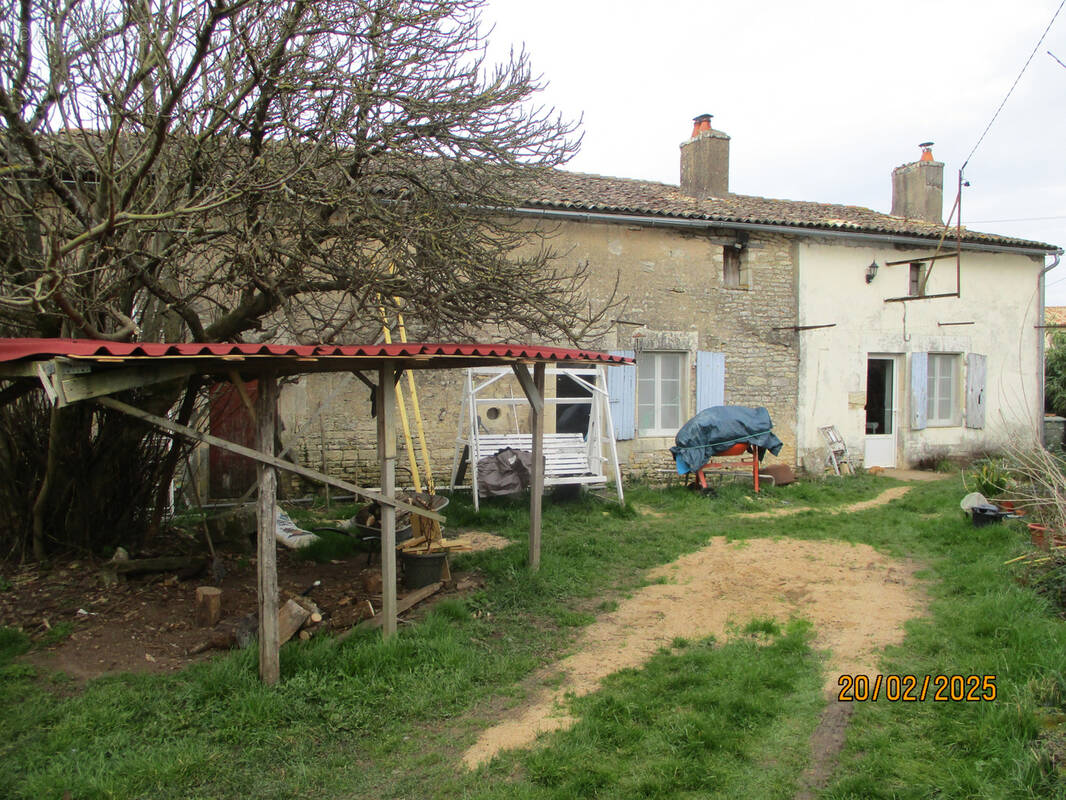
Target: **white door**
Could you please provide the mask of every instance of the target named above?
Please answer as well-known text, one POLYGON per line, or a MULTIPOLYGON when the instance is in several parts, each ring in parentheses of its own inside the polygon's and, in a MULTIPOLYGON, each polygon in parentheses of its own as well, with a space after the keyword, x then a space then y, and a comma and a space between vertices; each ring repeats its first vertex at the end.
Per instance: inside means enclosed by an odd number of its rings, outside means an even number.
POLYGON ((868 361, 866 404, 864 462, 866 468, 876 466, 891 468, 896 467, 898 419, 896 360, 893 356, 869 356, 868 361))

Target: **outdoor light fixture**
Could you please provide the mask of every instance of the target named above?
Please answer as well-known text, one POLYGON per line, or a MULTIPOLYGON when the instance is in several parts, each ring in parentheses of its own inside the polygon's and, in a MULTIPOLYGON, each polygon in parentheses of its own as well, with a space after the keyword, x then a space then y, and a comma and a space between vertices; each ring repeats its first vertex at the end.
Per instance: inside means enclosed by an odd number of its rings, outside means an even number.
POLYGON ((879 266, 875 260, 866 267, 865 278, 867 284, 871 283, 874 279, 877 273, 879 266))

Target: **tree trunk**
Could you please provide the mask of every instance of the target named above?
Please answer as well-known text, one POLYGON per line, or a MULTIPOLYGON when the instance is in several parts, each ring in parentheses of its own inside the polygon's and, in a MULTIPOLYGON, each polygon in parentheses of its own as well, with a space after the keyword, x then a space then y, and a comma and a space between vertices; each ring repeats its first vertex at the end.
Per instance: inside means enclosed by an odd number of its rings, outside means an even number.
POLYGON ((56 406, 50 410, 49 426, 48 453, 45 472, 39 489, 34 502, 32 514, 32 525, 33 529, 32 538, 34 557, 39 562, 43 562, 47 554, 45 544, 44 517, 45 508, 48 502, 51 486, 54 480, 58 458, 57 453, 59 446, 59 417, 60 411, 56 406))
MULTIPOLYGON (((160 470, 154 505, 151 515, 151 519, 144 538, 146 544, 152 542, 161 528, 162 520, 169 498, 169 490, 177 466, 184 452, 186 445, 182 440, 174 438, 160 470)), ((188 425, 195 407, 195 401, 202 383, 201 376, 191 376, 188 382, 177 420, 181 425, 188 425)))

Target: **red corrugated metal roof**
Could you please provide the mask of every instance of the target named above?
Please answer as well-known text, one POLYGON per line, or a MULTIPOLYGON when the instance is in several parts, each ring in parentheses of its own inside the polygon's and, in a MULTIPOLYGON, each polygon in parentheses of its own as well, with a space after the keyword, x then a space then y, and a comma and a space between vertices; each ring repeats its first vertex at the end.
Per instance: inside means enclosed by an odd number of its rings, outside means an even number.
POLYGON ((526 345, 498 344, 414 343, 369 345, 301 345, 222 343, 126 343, 79 339, 0 339, 0 362, 22 360, 45 359, 60 356, 79 358, 125 358, 144 357, 157 358, 251 356, 309 358, 328 357, 382 359, 422 358, 439 356, 452 358, 526 360, 553 362, 621 364, 633 362, 629 359, 598 351, 526 345))

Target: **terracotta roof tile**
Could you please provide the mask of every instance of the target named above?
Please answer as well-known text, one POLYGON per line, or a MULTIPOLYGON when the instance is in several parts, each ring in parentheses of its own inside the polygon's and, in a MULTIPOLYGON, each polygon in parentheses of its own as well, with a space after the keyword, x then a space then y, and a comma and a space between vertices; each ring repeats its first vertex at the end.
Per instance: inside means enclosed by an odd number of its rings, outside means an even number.
MULTIPOLYGON (((537 189, 525 207, 640 215, 657 217, 768 225, 867 233, 899 234, 938 239, 944 230, 942 225, 884 214, 864 207, 777 199, 733 194, 719 198, 697 199, 682 193, 677 185, 556 170, 537 181, 537 189)), ((969 230, 963 227, 963 239, 968 242, 1056 250, 1054 245, 969 230)))

